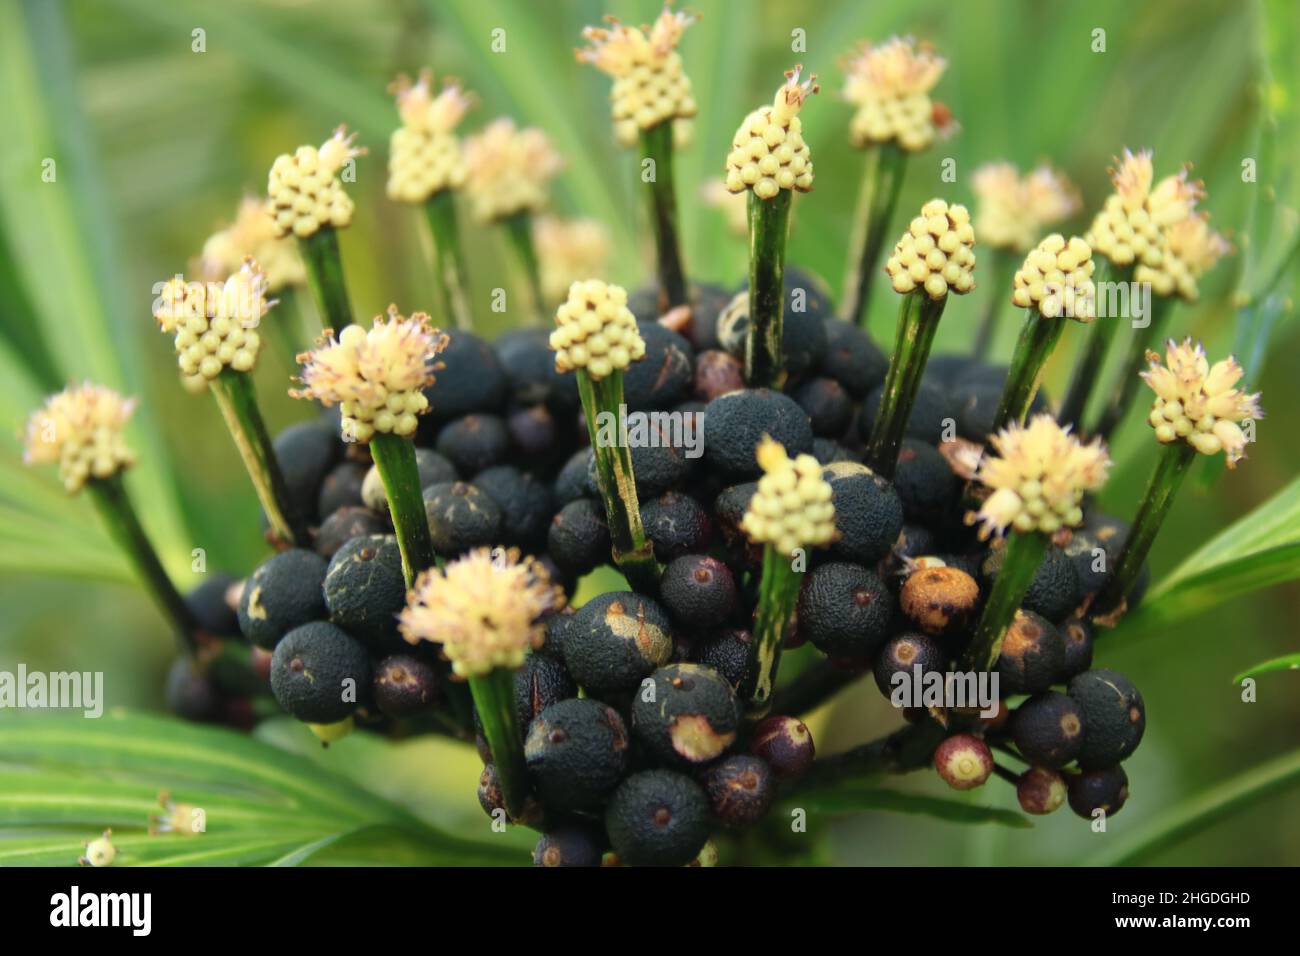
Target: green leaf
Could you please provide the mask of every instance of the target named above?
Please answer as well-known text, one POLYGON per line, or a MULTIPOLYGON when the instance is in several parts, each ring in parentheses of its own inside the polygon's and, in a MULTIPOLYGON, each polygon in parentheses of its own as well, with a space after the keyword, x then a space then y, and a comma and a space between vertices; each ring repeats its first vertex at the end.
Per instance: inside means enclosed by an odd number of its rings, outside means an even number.
POLYGON ((949 799, 879 788, 840 787, 799 795, 791 800, 806 810, 833 815, 846 815, 869 811, 879 811, 928 816, 949 822, 967 824, 992 824, 1021 829, 1033 828, 1032 822, 1020 813, 1000 808, 982 806, 949 799))
POLYGON ((1256 677, 1268 673, 1285 670, 1300 670, 1300 653, 1283 656, 1259 663, 1236 675, 1233 679, 1233 684, 1238 684, 1247 679, 1256 677))
POLYGON ((1132 632, 1146 631, 1185 618, 1207 608, 1258 589, 1300 577, 1300 477, 1216 536, 1187 558, 1157 586, 1133 615, 1125 619, 1123 627, 1132 632))
POLYGON ((1161 813, 1122 842, 1087 861, 1091 865, 1127 866, 1137 864, 1232 815, 1248 809, 1260 801, 1300 781, 1300 749, 1243 773, 1161 813))
POLYGON ((121 865, 297 865, 324 857, 370 863, 505 865, 527 861, 514 843, 489 844, 453 837, 422 822, 406 810, 313 761, 229 730, 188 724, 175 719, 113 711, 96 720, 79 715, 15 712, 0 722, 0 865, 68 865, 76 861, 84 843, 110 827, 121 865), (149 834, 150 816, 159 813, 161 792, 204 812, 205 830, 200 834, 149 834))

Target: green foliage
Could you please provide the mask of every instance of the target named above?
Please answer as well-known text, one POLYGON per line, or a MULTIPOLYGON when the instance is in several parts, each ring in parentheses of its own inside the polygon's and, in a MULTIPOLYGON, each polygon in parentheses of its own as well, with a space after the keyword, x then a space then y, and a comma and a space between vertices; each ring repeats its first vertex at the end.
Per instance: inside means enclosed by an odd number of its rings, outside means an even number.
POLYGON ((801 793, 790 803, 806 810, 835 816, 874 811, 926 816, 947 822, 965 824, 989 824, 1016 829, 1029 829, 1033 827, 1031 820, 1018 812, 956 800, 881 788, 863 788, 859 784, 801 793))

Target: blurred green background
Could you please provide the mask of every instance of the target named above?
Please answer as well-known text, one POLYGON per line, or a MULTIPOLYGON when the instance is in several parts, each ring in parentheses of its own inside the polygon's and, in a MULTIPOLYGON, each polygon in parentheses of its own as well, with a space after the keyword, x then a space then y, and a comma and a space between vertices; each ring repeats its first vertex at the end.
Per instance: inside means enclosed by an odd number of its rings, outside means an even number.
MULTIPOLYGON (((0 95, 12 117, 0 142, 0 340, 3 578, 0 582, 0 668, 105 670, 108 704, 157 708, 171 644, 164 628, 101 533, 86 501, 65 501, 52 476, 22 470, 16 435, 43 393, 66 381, 90 376, 141 397, 131 436, 142 462, 128 480, 179 583, 191 586, 190 549, 204 548, 210 568, 248 571, 263 553, 254 498, 212 401, 179 389, 172 349, 149 315, 153 283, 185 268, 208 234, 231 219, 241 194, 262 192, 271 160, 346 123, 372 151, 358 162, 355 223, 340 238, 356 313, 435 308, 419 213, 384 198, 387 138, 397 119, 385 87, 399 71, 458 75, 482 100, 463 126, 470 131, 501 114, 544 128, 568 161, 554 191, 557 212, 602 219, 615 241, 611 279, 635 286, 645 278, 648 250, 636 156, 613 145, 607 114, 608 78, 572 60, 580 29, 608 12, 643 23, 659 10, 656 1, 356 0, 350 3, 120 0, 32 3, 0 1, 0 95), (56 181, 41 181, 43 159, 56 160, 56 181), (193 52, 193 30, 205 30, 206 52, 193 52), (491 49, 495 29, 504 30, 505 51, 491 49)), ((1080 232, 1109 189, 1105 168, 1122 147, 1154 147, 1157 177, 1189 160, 1206 184, 1213 225, 1230 234, 1238 251, 1205 279, 1200 304, 1177 309, 1173 329, 1204 337, 1212 357, 1236 348, 1268 412, 1248 461, 1232 475, 1207 461, 1187 483, 1151 559, 1156 580, 1210 536, 1286 486, 1297 474, 1298 327, 1286 302, 1242 326, 1231 302, 1272 272, 1296 232, 1297 16, 1295 3, 1097 1, 1084 4, 933 0, 798 3, 696 0, 699 18, 679 47, 700 104, 693 145, 676 160, 688 269, 695 278, 739 282, 746 250, 697 190, 720 171, 733 132, 746 112, 768 99, 795 61, 818 73, 824 89, 803 111, 817 172, 816 190, 798 200, 789 258, 839 286, 863 156, 848 147, 839 61, 857 40, 905 32, 932 42, 950 64, 934 95, 952 108, 961 131, 910 162, 899 208, 903 217, 933 195, 971 203, 970 173, 984 161, 1053 162, 1081 186, 1086 210, 1070 227, 1080 232), (1257 160, 1258 182, 1243 182, 1242 159, 1257 160), (956 160, 956 183, 940 182, 943 159, 956 160), (804 31, 806 51, 791 52, 794 30, 804 31)), ((1243 704, 1231 675, 1260 660, 1296 650, 1299 588, 1293 582, 1250 594, 1165 627, 1115 633, 1099 645, 1098 662, 1130 674, 1147 698, 1148 739, 1128 766, 1133 798, 1103 837, 1064 811, 1025 830, 959 826, 920 817, 871 814, 816 827, 829 861, 868 864, 1075 863, 1104 856, 1107 846, 1187 797, 1297 746, 1300 698, 1287 672, 1261 678, 1258 703, 1243 704)), ((1169 864, 1300 863, 1300 822, 1294 791, 1280 793, 1152 858, 1169 864)), ((392 795, 443 821, 473 817, 474 757, 432 745, 409 745, 403 756, 383 758, 392 795)), ((815 720, 819 751, 835 752, 891 729, 897 716, 871 687, 860 686, 815 720)), ((1114 443, 1115 470, 1101 505, 1129 518, 1155 454, 1148 430, 1133 417, 1114 443)), ((509 281, 501 236, 471 230, 467 240, 476 302, 509 281)), ((273 430, 307 412, 285 395, 289 365, 271 348, 257 370, 258 391, 273 430)), ((1007 292, 983 287, 946 310, 936 351, 967 348, 984 301, 1007 292)), ((1070 328, 1048 371, 1047 390, 1059 395, 1081 333, 1070 328)), ((890 342, 895 302, 881 291, 870 321, 878 341, 890 342)), ((365 774, 371 749, 348 742, 323 757, 365 774)), ((994 781, 975 800, 1014 808, 1011 789, 994 781)), ((943 786, 927 773, 895 785, 937 794, 943 786)), ((1006 321, 998 355, 1009 356, 1015 331, 1006 321)), ((270 731, 301 747, 301 736, 282 728, 270 731)), ((483 329, 500 317, 480 308, 483 329)))

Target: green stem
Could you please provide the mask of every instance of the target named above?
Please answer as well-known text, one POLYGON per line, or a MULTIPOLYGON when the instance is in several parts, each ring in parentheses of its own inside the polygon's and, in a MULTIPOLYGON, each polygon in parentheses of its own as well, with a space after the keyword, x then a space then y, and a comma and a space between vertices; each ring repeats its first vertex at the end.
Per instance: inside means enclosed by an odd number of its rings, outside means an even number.
MULTIPOLYGON (((1092 389, 1099 377, 1112 340, 1123 317, 1118 315, 1103 314, 1099 313, 1092 323, 1082 354, 1078 360, 1065 397, 1056 419, 1063 424, 1080 425, 1092 389)), ((1099 307, 1102 301, 1113 302, 1118 297, 1107 294, 1111 283, 1130 283, 1133 266, 1118 267, 1103 258, 1102 273, 1096 282, 1099 307)))
POLYGON ((748 717, 753 720, 762 719, 770 710, 781 650, 795 612, 803 576, 802 571, 795 571, 791 556, 780 554, 773 545, 767 544, 764 551, 759 597, 745 680, 740 687, 740 699, 748 717))
POLYGON ((988 671, 996 664, 1006 629, 1011 623, 1046 551, 1048 537, 1038 532, 1012 532, 1007 538, 1002 562, 983 610, 973 638, 963 657, 963 667, 968 670, 988 671))
POLYGON ((435 556, 421 490, 413 441, 391 433, 376 433, 370 441, 370 450, 384 487, 402 559, 404 575, 408 589, 413 586, 418 573, 434 565, 435 556))
POLYGON ((582 405, 595 460, 601 495, 605 504, 615 561, 635 590, 651 595, 657 591, 660 570, 654 555, 652 542, 647 539, 642 523, 630 451, 622 431, 620 408, 624 403, 622 373, 617 370, 599 381, 593 381, 584 369, 576 371, 582 405), (611 414, 619 430, 612 445, 601 437, 607 430, 599 427, 601 413, 611 414))
POLYGON ((1159 530, 1171 507, 1177 491, 1197 453, 1186 441, 1180 439, 1161 447, 1155 470, 1148 483, 1123 549, 1110 576, 1092 605, 1092 613, 1097 616, 1109 614, 1120 608, 1136 580, 1159 530))
POLYGON ((994 420, 992 432, 999 431, 1012 422, 1022 424, 1040 386, 1046 362, 1059 340, 1066 320, 1062 317, 1044 318, 1036 307, 1030 307, 1015 350, 1007 379, 994 420))
POLYGON ((867 150, 864 173, 855 214, 844 295, 844 318, 864 325, 868 322, 870 296, 878 271, 879 258, 885 235, 897 203, 906 166, 907 153, 893 142, 872 147, 867 150))
POLYGON ((505 808, 510 818, 517 820, 523 811, 527 793, 527 774, 523 746, 515 708, 513 671, 496 669, 485 675, 470 677, 468 683, 473 700, 501 787, 505 808))
POLYGON ((501 220, 510 246, 524 277, 525 295, 529 301, 525 303, 526 323, 532 325, 540 324, 544 300, 541 283, 539 262, 533 238, 533 221, 531 213, 523 211, 501 220))
POLYGON ((249 375, 226 368, 210 382, 210 389, 227 425, 266 516, 273 538, 285 545, 310 547, 310 538, 298 507, 290 498, 287 485, 258 407, 253 381, 249 375))
POLYGON ((444 188, 432 195, 424 205, 433 240, 434 267, 444 318, 461 330, 470 330, 474 326, 468 298, 468 275, 460 239, 454 192, 444 188))
POLYGON ((985 360, 995 339, 1000 316, 1005 310, 1008 299, 1005 293, 1013 284, 1013 277, 1018 264, 1016 255, 1011 250, 1004 248, 995 248, 992 253, 992 261, 990 267, 993 278, 991 286, 992 292, 979 325, 972 352, 974 359, 985 360))
POLYGON ((784 264, 792 191, 783 189, 770 200, 759 199, 751 190, 748 195, 750 238, 749 303, 750 329, 745 348, 745 381, 751 388, 766 387, 778 389, 784 384, 785 374, 782 345, 784 292, 784 264))
POLYGON ((299 248, 305 264, 308 281, 322 326, 338 332, 353 322, 339 249, 337 232, 332 226, 324 226, 307 238, 299 240, 299 248))
POLYGON ((1167 326, 1173 300, 1166 297, 1154 298, 1149 324, 1145 328, 1137 330, 1122 368, 1118 374, 1116 385, 1111 391, 1111 400, 1099 417, 1097 427, 1090 433, 1107 439, 1122 420, 1133 400, 1141 381, 1140 374, 1146 364, 1145 355, 1148 349, 1157 347, 1167 326))
POLYGON ((172 623, 179 648, 184 655, 193 657, 198 647, 199 624, 166 572, 141 523, 119 473, 108 478, 89 480, 86 485, 94 503, 111 535, 129 557, 158 607, 172 623))
POLYGON ((682 263, 678 233, 678 220, 673 171, 673 123, 666 121, 640 133, 643 156, 652 160, 654 173, 648 184, 649 213, 655 236, 661 314, 671 308, 688 303, 688 285, 682 263))
POLYGON ((921 288, 903 296, 900 306, 894 351, 888 371, 881 401, 867 446, 865 461, 868 466, 884 477, 892 481, 902 440, 937 327, 948 297, 932 300, 921 288))
POLYGON ((883 774, 899 774, 931 766, 934 751, 947 734, 934 720, 926 719, 902 728, 888 735, 839 754, 816 760, 811 768, 788 789, 782 792, 783 798, 802 792, 823 789, 850 782, 862 781, 883 774))

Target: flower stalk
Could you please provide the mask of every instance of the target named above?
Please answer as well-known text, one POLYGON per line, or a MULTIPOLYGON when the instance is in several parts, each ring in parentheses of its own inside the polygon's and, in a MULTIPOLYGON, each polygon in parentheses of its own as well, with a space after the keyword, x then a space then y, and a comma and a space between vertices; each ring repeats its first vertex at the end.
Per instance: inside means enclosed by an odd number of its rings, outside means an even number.
POLYGON ((305 238, 299 237, 299 248, 306 267, 307 280, 322 328, 342 328, 351 323, 352 317, 336 230, 331 227, 325 227, 305 238))
POLYGON ((644 157, 653 161, 653 175, 647 183, 648 210, 655 237, 656 258, 659 287, 659 309, 661 314, 670 309, 688 303, 688 284, 682 261, 678 227, 678 216, 674 182, 673 145, 673 123, 661 122, 640 132, 640 142, 644 157))
POLYGON ((908 153, 892 141, 867 148, 863 179, 855 212, 844 290, 844 319, 864 325, 868 322, 870 298, 887 229, 895 210, 906 168, 908 153))
POLYGON ((374 435, 370 443, 371 454, 383 484, 401 555, 404 575, 408 588, 413 586, 418 573, 434 565, 435 554, 423 501, 413 441, 388 432, 374 435))
POLYGON ((424 204, 432 239, 436 283, 444 316, 459 329, 468 330, 473 328, 472 312, 469 304, 467 270, 459 233, 459 227, 454 195, 451 190, 442 190, 433 194, 424 204))
POLYGON ((1060 338, 1063 328, 1063 322, 1041 317, 1036 309, 1030 309, 1017 342, 1008 377, 994 419, 993 430, 999 430, 1012 422, 1023 424, 1027 413, 1040 386, 1045 365, 1060 338))
POLYGON ((988 671, 997 662, 1002 640, 1020 605, 1046 552, 1049 537, 1037 532, 1021 533, 1013 532, 1007 536, 1003 562, 984 607, 974 635, 964 655, 963 666, 970 670, 988 671))
MULTIPOLYGON (((1092 325, 1081 355, 1077 358, 1072 376, 1057 416, 1058 421, 1067 425, 1080 425, 1094 385, 1101 375, 1102 368, 1117 330, 1122 320, 1121 316, 1101 315, 1092 325)), ((1127 283, 1132 280, 1133 266, 1118 267, 1106 259, 1098 286, 1102 288, 1111 283, 1127 283)))
POLYGON ((1173 300, 1159 296, 1153 298, 1148 327, 1136 331, 1114 386, 1109 392, 1111 398, 1099 415, 1096 426, 1088 432, 1108 440, 1131 406, 1141 383, 1141 371, 1146 361, 1145 354, 1163 339, 1172 310, 1173 300))
POLYGON ((757 460, 764 473, 740 525, 751 543, 763 545, 763 562, 759 595, 746 676, 737 693, 748 718, 759 719, 770 711, 781 650, 794 615, 807 562, 806 549, 829 544, 835 533, 831 487, 822 476, 821 467, 813 456, 803 454, 792 460, 781 445, 765 436, 756 451, 757 460))
POLYGON ((500 784, 504 806, 510 819, 518 819, 522 816, 528 792, 526 761, 521 730, 515 709, 514 671, 498 668, 480 676, 471 676, 468 681, 475 708, 500 784))
POLYGON ((751 192, 748 198, 750 233, 749 310, 751 324, 745 347, 745 381, 751 387, 781 388, 785 378, 783 346, 784 264, 792 193, 783 190, 770 200, 761 200, 751 192))
POLYGON ((246 374, 227 367, 209 382, 210 390, 219 408, 267 518, 272 539, 282 547, 294 546, 307 547, 310 543, 305 524, 289 496, 288 489, 257 402, 253 380, 246 374))
POLYGON ((525 320, 527 324, 535 326, 540 324, 544 298, 542 286, 540 264, 534 240, 533 215, 527 211, 521 211, 505 218, 501 222, 522 282, 525 298, 525 320))
POLYGON ((905 430, 939 322, 946 304, 946 298, 932 299, 920 288, 905 295, 900 304, 894 350, 888 370, 880 405, 865 452, 865 463, 879 475, 892 479, 905 430))
MULTIPOLYGON (((1005 301, 996 292, 990 299, 981 317, 972 349, 972 356, 981 361, 986 359, 996 337, 1002 313, 1005 309, 1005 301)), ((991 270, 993 277, 993 289, 1001 290, 1010 284, 1016 268, 1017 259, 1014 253, 1006 248, 994 248, 992 252, 991 270)))

